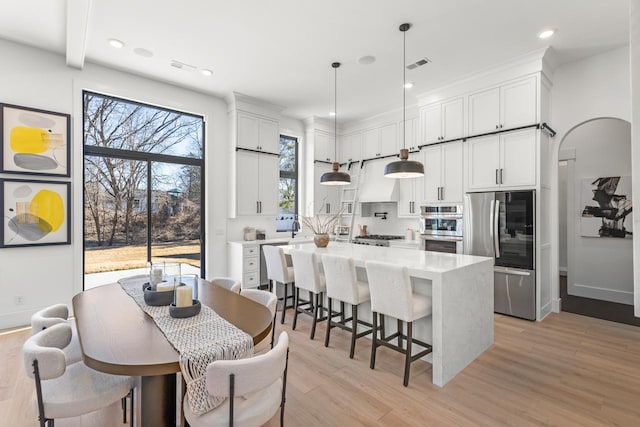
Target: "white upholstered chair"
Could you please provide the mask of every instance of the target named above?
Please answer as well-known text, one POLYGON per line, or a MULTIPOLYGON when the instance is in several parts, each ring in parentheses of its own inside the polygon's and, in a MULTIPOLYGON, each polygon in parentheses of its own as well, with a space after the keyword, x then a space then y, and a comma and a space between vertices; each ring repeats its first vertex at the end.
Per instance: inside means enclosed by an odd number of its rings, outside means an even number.
POLYGON ((370 301, 369 284, 358 280, 353 258, 327 254, 322 254, 322 261, 326 282, 326 293, 328 300, 328 322, 325 337, 325 348, 329 345, 331 328, 338 327, 351 332, 350 358, 354 358, 356 339, 370 334, 372 325, 358 318, 358 305, 370 301), (351 317, 345 319, 344 304, 351 304, 351 317), (341 302, 341 312, 333 312, 333 300, 341 302), (357 324, 365 325, 369 328, 358 334, 357 324), (332 320, 338 315, 342 318, 339 322, 332 320), (350 327, 346 324, 351 322, 350 327))
POLYGON ((282 283, 284 286, 284 296, 280 299, 283 301, 282 310, 281 323, 284 323, 288 299, 294 299, 295 289, 295 277, 293 267, 287 266, 286 258, 283 249, 277 246, 271 245, 262 245, 263 252, 267 271, 267 276, 269 280, 269 291, 276 292, 273 283, 282 283), (291 285, 292 289, 290 296, 288 293, 288 286, 291 285))
POLYGON ((432 352, 432 346, 413 338, 413 321, 431 315, 432 311, 432 302, 430 297, 413 293, 408 268, 389 263, 369 261, 365 263, 370 290, 372 315, 373 319, 373 335, 371 353, 370 368, 375 369, 376 348, 382 345, 405 354, 405 364, 403 385, 408 387, 410 368, 410 363, 432 352), (386 315, 397 319, 398 328, 397 332, 387 337, 382 331, 381 337, 377 339, 377 321, 378 315, 386 315), (425 349, 412 356, 412 347, 414 342, 425 349), (402 322, 406 322, 408 331, 404 335, 402 331, 402 322), (396 337, 398 345, 390 343, 396 337), (406 348, 403 347, 403 338, 406 339, 406 348))
POLYGON ((255 289, 245 289, 241 291, 241 295, 263 305, 268 308, 273 318, 272 328, 270 345, 272 349, 274 345, 275 325, 275 320, 277 304, 277 297, 274 293, 267 291, 255 289))
POLYGON ((291 329, 295 330, 297 322, 298 313, 303 313, 311 316, 313 320, 310 335, 310 339, 314 339, 317 322, 327 319, 323 316, 322 303, 323 295, 326 290, 325 277, 320 274, 319 265, 320 260, 315 253, 300 250, 292 249, 291 254, 296 281, 296 287, 294 307, 294 318, 291 329), (309 293, 309 300, 300 304, 300 289, 305 290, 309 293))
MULTIPOLYGON (((54 425, 54 419, 80 416, 108 406, 127 396, 131 397, 131 414, 134 414, 134 400, 133 391, 136 381, 133 377, 105 374, 89 368, 82 362, 67 364, 63 350, 69 343, 72 335, 71 327, 65 323, 59 323, 45 329, 30 337, 23 346, 23 356, 26 373, 35 380, 39 422, 41 427, 54 425)), ((133 427, 133 416, 130 416, 130 426, 133 427)))
POLYGON ((280 425, 283 425, 288 357, 288 346, 289 342, 287 333, 283 331, 279 336, 277 344, 267 353, 249 358, 233 360, 218 360, 209 364, 206 370, 205 382, 208 393, 213 396, 226 397, 222 404, 210 411, 200 416, 196 416, 191 412, 187 394, 183 403, 185 417, 191 427, 231 426, 242 427, 257 427, 263 425, 273 417, 280 407, 280 425))
POLYGON ((70 325, 72 330, 72 337, 70 343, 64 350, 65 357, 68 365, 69 364, 82 360, 82 353, 78 338, 75 321, 68 321, 68 315, 69 311, 67 305, 63 304, 55 304, 36 312, 31 318, 31 334, 33 335, 47 328, 59 323, 66 323, 70 325))
POLYGON ((208 280, 211 283, 217 286, 220 286, 231 291, 235 293, 240 293, 241 287, 241 282, 237 279, 226 277, 215 277, 208 280))

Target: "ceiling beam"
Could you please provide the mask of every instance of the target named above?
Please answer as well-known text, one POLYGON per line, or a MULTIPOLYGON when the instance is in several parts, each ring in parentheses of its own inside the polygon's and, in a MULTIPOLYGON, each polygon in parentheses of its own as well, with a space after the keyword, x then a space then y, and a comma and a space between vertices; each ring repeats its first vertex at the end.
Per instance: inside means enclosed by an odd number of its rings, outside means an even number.
POLYGON ((67 22, 66 55, 66 65, 72 67, 82 69, 84 64, 89 16, 91 7, 92 0, 67 0, 67 22))

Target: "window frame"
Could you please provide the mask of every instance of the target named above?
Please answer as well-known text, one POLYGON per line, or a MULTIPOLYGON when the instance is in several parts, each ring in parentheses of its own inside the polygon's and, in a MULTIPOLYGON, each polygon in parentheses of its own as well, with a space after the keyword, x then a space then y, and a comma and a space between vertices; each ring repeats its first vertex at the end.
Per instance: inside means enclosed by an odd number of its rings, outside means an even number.
MULTIPOLYGON (((283 138, 291 140, 295 142, 294 149, 294 171, 289 171, 280 169, 280 162, 279 165, 279 179, 291 179, 295 180, 295 185, 294 192, 295 196, 294 209, 294 215, 297 219, 299 208, 299 139, 296 137, 284 134, 280 134, 279 137, 281 139, 283 138)), ((280 201, 280 193, 278 190, 278 204, 280 201)), ((291 231, 291 228, 286 230, 275 230, 278 231, 291 231)))

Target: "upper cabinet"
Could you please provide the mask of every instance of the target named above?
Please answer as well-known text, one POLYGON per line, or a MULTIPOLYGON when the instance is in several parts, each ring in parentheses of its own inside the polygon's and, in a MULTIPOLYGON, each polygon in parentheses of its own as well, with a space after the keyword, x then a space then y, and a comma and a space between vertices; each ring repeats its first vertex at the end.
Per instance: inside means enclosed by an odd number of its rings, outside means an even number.
POLYGON ((423 201, 427 203, 461 203, 463 198, 463 142, 459 141, 423 148, 425 169, 424 184, 424 197, 423 201))
POLYGON ((241 148, 274 153, 279 153, 279 125, 277 121, 257 115, 242 111, 237 111, 236 117, 237 135, 236 146, 241 148))
MULTIPOLYGON (((401 179, 398 180, 398 190, 399 194, 398 203, 398 217, 420 217, 420 205, 423 200, 424 192, 424 187, 425 181, 424 177, 417 177, 419 178, 401 179)), ((409 160, 418 161, 423 162, 423 153, 419 150, 418 152, 409 153, 409 160)))
POLYGON ((365 131, 363 135, 362 152, 362 157, 365 159, 369 159, 393 154, 397 151, 398 145, 398 135, 396 122, 381 127, 365 131))
POLYGON ((400 134, 398 141, 398 149, 403 147, 403 136, 406 140, 405 145, 407 149, 411 152, 418 150, 418 144, 419 146, 418 137, 419 120, 416 116, 415 118, 406 119, 404 129, 405 135, 400 134))
POLYGON ((433 104, 425 106, 420 109, 421 135, 421 144, 428 144, 448 140, 457 139, 464 136, 464 98, 458 98, 441 103, 433 104))
POLYGON ((537 77, 533 76, 469 95, 469 136, 509 129, 530 125, 537 123, 537 77))
POLYGON ((238 151, 236 161, 236 185, 237 203, 236 212, 237 216, 253 215, 276 216, 278 209, 279 157, 274 155, 243 151, 238 151))
POLYGON ((520 131, 510 132, 471 139, 468 142, 468 189, 472 191, 489 190, 507 187, 513 188, 534 186, 536 182, 537 129, 526 129, 520 131))
POLYGON ((342 163, 357 161, 361 160, 362 157, 361 152, 361 148, 363 141, 364 137, 363 133, 356 133, 354 134, 346 135, 342 137, 340 144, 340 154, 339 161, 342 163))
POLYGON ((319 130, 314 130, 314 160, 318 160, 327 162, 331 162, 335 161, 334 148, 334 144, 335 144, 333 135, 319 130))

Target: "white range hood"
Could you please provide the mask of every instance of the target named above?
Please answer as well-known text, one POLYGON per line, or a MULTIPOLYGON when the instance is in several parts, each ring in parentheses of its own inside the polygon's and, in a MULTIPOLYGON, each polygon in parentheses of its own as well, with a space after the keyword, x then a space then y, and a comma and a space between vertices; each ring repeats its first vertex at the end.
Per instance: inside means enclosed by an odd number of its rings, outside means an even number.
POLYGON ((390 158, 384 158, 386 159, 369 160, 364 163, 364 169, 361 174, 360 179, 360 190, 359 201, 363 203, 376 202, 398 202, 399 199, 397 179, 388 178, 384 177, 384 168, 388 162, 394 160, 390 158))

